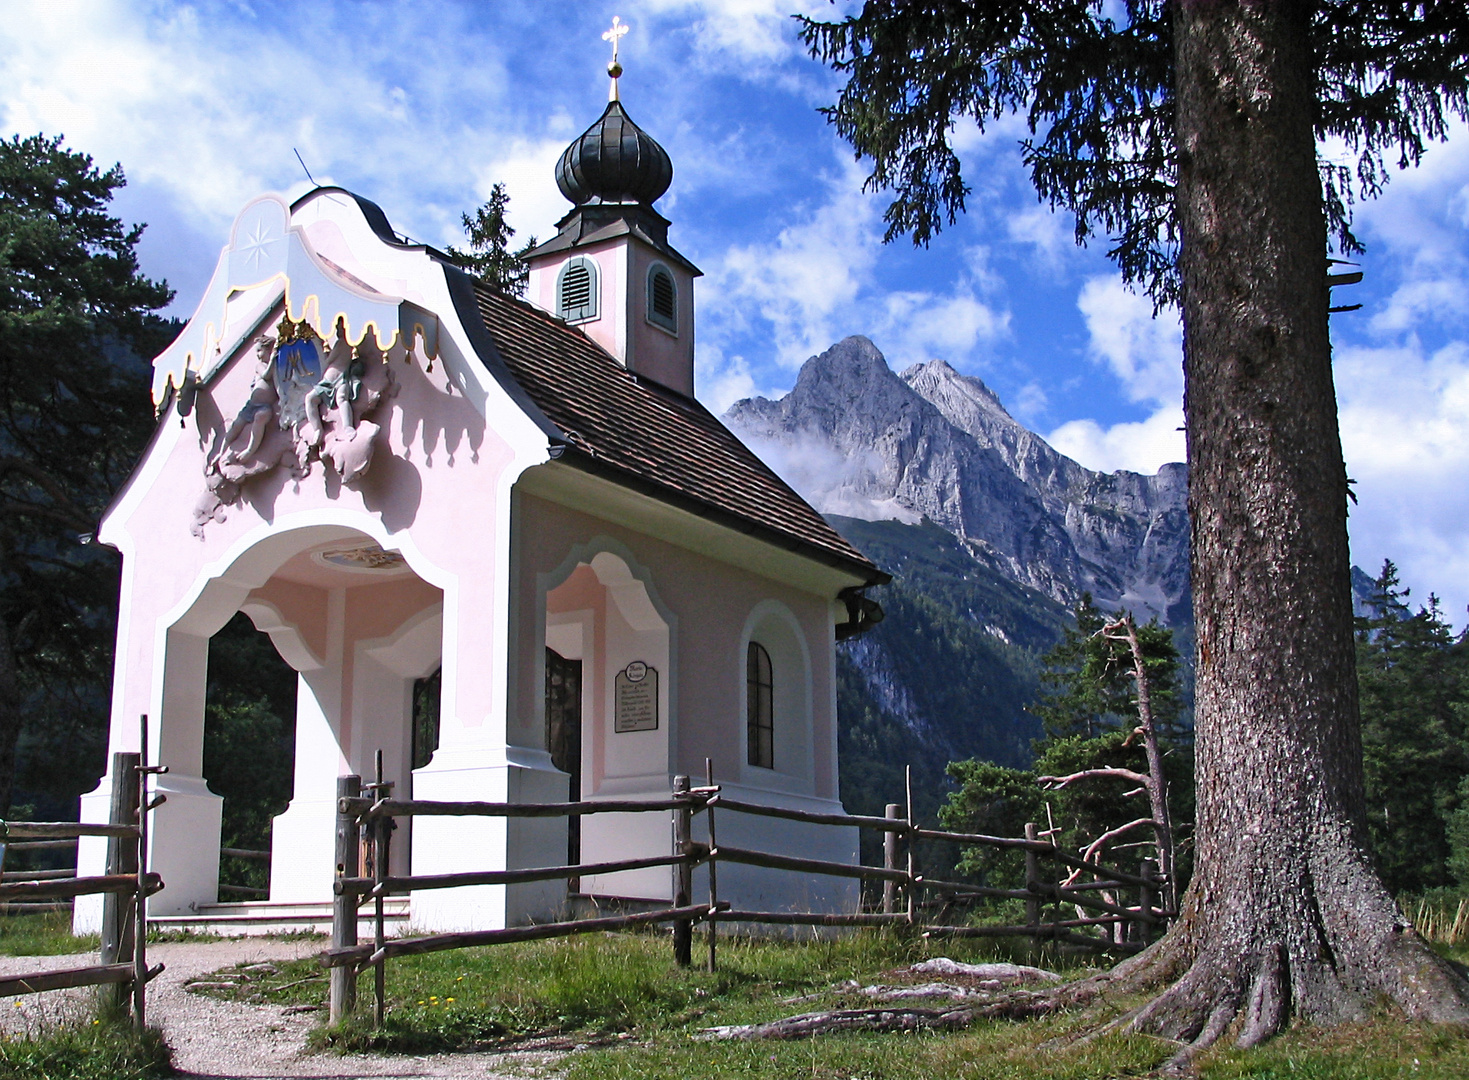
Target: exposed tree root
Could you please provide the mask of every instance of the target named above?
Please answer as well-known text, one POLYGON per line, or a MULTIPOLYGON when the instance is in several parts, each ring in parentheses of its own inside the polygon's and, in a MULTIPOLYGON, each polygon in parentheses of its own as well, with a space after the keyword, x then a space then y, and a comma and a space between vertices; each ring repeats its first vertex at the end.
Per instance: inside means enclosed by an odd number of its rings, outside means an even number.
POLYGON ((704 1040, 737 1039, 792 1039, 845 1031, 882 1032, 962 1028, 972 1020, 972 1010, 968 1008, 941 1010, 916 1008, 883 1008, 838 1010, 802 1014, 761 1024, 723 1026, 704 1029, 695 1037, 704 1040))
POLYGON ((1060 989, 1037 993, 1017 991, 984 1003, 936 1009, 912 1007, 888 1007, 834 1010, 801 1014, 761 1024, 735 1025, 704 1029, 697 1037, 706 1040, 733 1039, 795 1039, 821 1034, 855 1031, 874 1032, 962 1029, 978 1019, 1025 1019, 1053 1013, 1066 1007, 1060 989))
POLYGON ((1323 941, 1307 956, 1295 955, 1282 941, 1223 958, 1221 946, 1198 949, 1187 916, 1166 938, 1109 972, 1042 991, 1017 990, 945 1008, 881 1007, 810 1012, 765 1023, 706 1029, 701 1039, 791 1039, 851 1031, 877 1032, 962 1029, 982 1019, 1030 1019, 1091 1007, 1094 1025, 1069 1041, 1084 1041, 1108 1032, 1128 1031, 1152 1035, 1180 1044, 1181 1049, 1157 1071, 1162 1076, 1189 1075, 1197 1054, 1228 1036, 1241 1048, 1257 1046, 1282 1030, 1292 1016, 1324 1024, 1364 1018, 1382 997, 1394 1002, 1410 1018, 1469 1026, 1469 985, 1460 969, 1435 955, 1408 925, 1398 924, 1386 943, 1367 949, 1360 940, 1334 951, 1323 941), (1109 1020, 1101 1014, 1110 1001, 1165 987, 1143 1004, 1109 1020))
POLYGON ((1102 1030, 1145 1033, 1180 1043, 1182 1048, 1160 1071, 1165 1075, 1187 1074, 1197 1053, 1227 1037, 1239 1048, 1255 1047, 1283 1030, 1292 1017, 1325 1025, 1365 1018, 1379 1001, 1392 1001, 1407 1018, 1469 1027, 1469 984, 1462 969, 1436 955, 1404 919, 1366 868, 1339 865, 1333 891, 1339 893, 1329 907, 1316 903, 1314 889, 1305 889, 1273 907, 1245 905, 1205 928, 1197 895, 1171 933, 1146 953, 1121 965, 1112 973, 1111 990, 1125 995, 1165 987, 1151 999, 1107 1024, 1102 1030))

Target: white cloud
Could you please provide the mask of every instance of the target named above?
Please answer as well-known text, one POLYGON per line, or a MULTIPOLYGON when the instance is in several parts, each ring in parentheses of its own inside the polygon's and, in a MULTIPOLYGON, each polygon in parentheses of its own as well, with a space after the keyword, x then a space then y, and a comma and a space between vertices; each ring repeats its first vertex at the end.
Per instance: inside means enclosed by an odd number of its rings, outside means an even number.
POLYGON ((1001 284, 988 266, 984 247, 972 247, 964 251, 964 266, 947 291, 911 290, 883 291, 874 274, 881 249, 880 200, 861 191, 861 176, 853 166, 826 182, 826 202, 794 211, 797 221, 782 228, 772 240, 728 247, 703 291, 706 325, 714 337, 768 323, 775 360, 790 369, 849 334, 865 334, 877 343, 895 369, 941 357, 957 367, 972 367, 975 351, 1007 335, 1010 313, 992 304, 986 295, 1001 284))
POLYGON ((1152 406, 1154 412, 1144 420, 1117 423, 1106 427, 1091 418, 1074 419, 1059 426, 1046 438, 1054 447, 1089 468, 1105 471, 1123 469, 1150 474, 1166 463, 1186 460, 1182 407, 1181 328, 1176 314, 1168 310, 1155 319, 1151 300, 1128 289, 1117 274, 1093 277, 1084 283, 1077 301, 1089 333, 1088 356, 1105 367, 1117 378, 1128 400, 1152 406))
POLYGON ((1089 354, 1095 360, 1105 363, 1121 382, 1130 401, 1163 404, 1182 400, 1182 360, 1181 327, 1175 312, 1165 312, 1155 319, 1151 300, 1125 287, 1119 274, 1093 277, 1084 284, 1078 302, 1090 335, 1089 354))
MULTIPOLYGON (((1395 290, 1384 306, 1374 311, 1371 317, 1370 330, 1379 333, 1410 331, 1427 317, 1440 321, 1448 321, 1469 314, 1469 281, 1457 275, 1444 275, 1406 281, 1395 290)), ((1348 298, 1338 295, 1334 299, 1334 303, 1344 303, 1348 298)))
POLYGON ((995 309, 977 297, 966 282, 960 281, 952 293, 943 295, 921 292, 895 292, 882 297, 885 318, 875 324, 872 334, 895 370, 933 359, 943 359, 957 366, 969 360, 979 346, 993 342, 1007 333, 1010 313, 995 309))
POLYGON ((1384 348, 1350 347, 1339 349, 1335 365, 1344 456, 1359 500, 1349 516, 1354 562, 1375 573, 1383 558, 1391 558, 1401 566, 1403 578, 1421 599, 1432 589, 1446 598, 1448 613, 1462 625, 1469 592, 1469 488, 1464 482, 1469 465, 1469 342, 1457 341, 1430 354, 1413 340, 1384 348))
POLYGON ((1073 420, 1062 425, 1044 437, 1054 448, 1089 468, 1100 471, 1128 470, 1152 475, 1164 464, 1183 461, 1186 457, 1182 408, 1178 405, 1161 407, 1144 421, 1116 423, 1105 428, 1092 419, 1073 420))
POLYGON ((1039 267, 1054 275, 1063 270, 1066 258, 1076 251, 1074 231, 1067 216, 1057 213, 1044 204, 1036 203, 1014 209, 1003 223, 1008 239, 1028 250, 1039 267))
POLYGON ((1028 426, 1033 426, 1046 412, 1049 406, 1048 396, 1043 386, 1034 379, 1021 386, 1016 393, 1013 401, 1007 404, 1007 409, 1013 417, 1028 426))
MULTIPOLYGON (((518 246, 533 236, 544 242, 554 233, 554 222, 566 213, 568 204, 554 183, 550 182, 557 161, 574 135, 560 131, 547 139, 515 138, 476 168, 475 191, 481 201, 488 199, 495 183, 503 183, 510 198, 507 221, 516 231, 515 242, 518 246)), ((444 238, 444 243, 461 244, 465 240, 456 220, 452 234, 444 238)), ((559 129, 569 126, 569 122, 550 125, 559 129)))
POLYGON ((877 452, 857 453, 844 457, 819 436, 807 437, 798 434, 789 439, 775 440, 760 439, 746 434, 741 437, 758 456, 820 512, 870 520, 897 520, 912 524, 920 521, 920 515, 893 498, 874 498, 873 491, 882 487, 877 480, 885 465, 877 452))
POLYGON ((855 178, 850 174, 828 184, 827 201, 807 211, 797 223, 786 226, 771 241, 728 248, 704 291, 705 310, 714 322, 744 328, 753 314, 770 325, 776 359, 788 367, 796 367, 807 357, 826 348, 839 337, 856 331, 846 319, 869 280, 880 243, 877 227, 879 216, 874 200, 860 192, 860 178, 855 178))
POLYGON ((686 0, 647 0, 643 8, 651 14, 691 20, 696 48, 705 58, 763 67, 806 54, 797 37, 793 14, 798 13, 823 18, 832 15, 830 5, 820 0, 686 0))
POLYGON ((1368 241, 1367 266, 1384 253, 1381 248, 1420 267, 1464 262, 1463 231, 1469 228, 1469 125, 1457 120, 1451 123, 1448 142, 1428 144, 1420 166, 1403 171, 1393 170, 1387 187, 1377 199, 1357 206, 1354 217, 1359 233, 1368 241))
POLYGON ((483 126, 445 122, 437 107, 450 90, 486 109, 504 97, 505 77, 492 49, 477 66, 449 74, 422 58, 465 37, 464 9, 379 9, 372 6, 298 5, 287 20, 257 19, 246 9, 163 8, 118 0, 98 0, 84 4, 9 4, 0 26, 0 119, 10 132, 64 134, 70 146, 86 150, 103 165, 122 160, 131 179, 168 193, 180 214, 194 227, 219 236, 242 204, 265 189, 297 193, 309 186, 293 151, 299 152, 319 183, 341 183, 400 211, 399 226, 435 243, 457 236, 458 215, 485 164, 500 159, 521 134, 513 116, 483 126))
POLYGON ((756 396, 759 392, 748 363, 743 356, 725 357, 721 349, 713 345, 701 345, 696 356, 696 382, 699 400, 716 416, 722 416, 735 401, 756 396))

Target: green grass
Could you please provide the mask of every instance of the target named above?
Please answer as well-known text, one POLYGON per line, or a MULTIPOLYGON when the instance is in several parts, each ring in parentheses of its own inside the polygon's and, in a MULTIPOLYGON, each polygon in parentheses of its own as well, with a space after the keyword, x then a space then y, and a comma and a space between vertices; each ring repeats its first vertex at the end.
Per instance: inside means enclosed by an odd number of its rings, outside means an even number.
POLYGON ((0 955, 17 956, 41 956, 96 951, 101 945, 97 935, 72 935, 70 912, 60 911, 35 914, 6 916, 0 917, 0 955))
POLYGON ((1372 1021, 1327 1029, 1299 1025, 1252 1052, 1219 1048, 1207 1058, 1200 1073, 1205 1080, 1414 1080, 1460 1080, 1469 1075, 1469 1037, 1448 1028, 1405 1021, 1398 1017, 1385 1015, 1372 1021))
POLYGON ((151 1029, 139 1036, 127 1023, 95 1021, 58 1025, 22 1035, 0 1036, 0 1075, 31 1080, 147 1080, 171 1075, 170 1054, 160 1035, 151 1029))
MULTIPOLYGON (((359 978, 360 1017, 339 1027, 318 1029, 315 1045, 345 1050, 375 1049, 421 1052, 493 1045, 532 1037, 564 1035, 581 1042, 682 1033, 706 1026, 770 1019, 793 1010, 783 999, 827 991, 849 979, 871 981, 880 973, 938 953, 964 958, 995 956, 994 949, 978 950, 950 943, 940 948, 892 935, 862 934, 812 943, 720 941, 717 973, 675 968, 666 934, 606 934, 402 958, 388 963, 387 1023, 377 1032, 363 1018, 371 1009, 372 980, 370 972, 359 978)), ((324 1006, 327 990, 325 972, 310 958, 273 965, 273 972, 249 971, 246 965, 222 970, 206 980, 235 984, 203 993, 239 1000, 324 1006)))
MULTIPOLYGON (((566 1080, 637 1080, 682 1077, 794 1080, 1094 1080, 1145 1076, 1177 1051, 1176 1044, 1137 1035, 1111 1035, 1073 1044, 1073 1036, 1098 1022, 1096 1016, 1069 1015, 1027 1022, 983 1021, 960 1033, 839 1035, 789 1042, 702 1041, 695 1037, 703 1027, 764 1021, 798 1012, 872 1004, 843 984, 889 981, 892 970, 936 954, 963 960, 1022 959, 991 943, 931 942, 872 932, 807 943, 720 941, 718 973, 676 969, 665 934, 599 935, 405 958, 388 963, 388 1015, 383 1030, 370 1027, 371 973, 359 980, 360 1015, 340 1027, 318 1027, 312 1039, 317 1048, 420 1053, 502 1046, 533 1038, 559 1038, 560 1045, 586 1047, 564 1061, 566 1080)), ((1198 1061, 1203 1080, 1460 1080, 1469 1075, 1469 1036, 1385 1015, 1371 1022, 1328 1029, 1296 1027, 1256 1051, 1216 1048, 1198 1061)), ((327 979, 313 958, 252 972, 242 965, 210 978, 234 984, 212 994, 244 1000, 325 1006, 327 979)), ((1050 956, 1040 963, 1073 978, 1083 972, 1050 956)))

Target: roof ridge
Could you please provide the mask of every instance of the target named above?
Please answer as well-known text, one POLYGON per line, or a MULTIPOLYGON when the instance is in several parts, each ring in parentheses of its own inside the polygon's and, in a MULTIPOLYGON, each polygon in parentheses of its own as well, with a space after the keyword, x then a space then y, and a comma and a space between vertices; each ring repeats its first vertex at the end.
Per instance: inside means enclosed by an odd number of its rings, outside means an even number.
POLYGON ((476 279, 474 310, 512 380, 549 422, 569 436, 574 453, 563 459, 577 467, 611 471, 623 484, 653 497, 685 508, 851 572, 873 584, 887 577, 843 537, 701 402, 627 370, 612 354, 584 333, 524 299, 503 294, 476 279))

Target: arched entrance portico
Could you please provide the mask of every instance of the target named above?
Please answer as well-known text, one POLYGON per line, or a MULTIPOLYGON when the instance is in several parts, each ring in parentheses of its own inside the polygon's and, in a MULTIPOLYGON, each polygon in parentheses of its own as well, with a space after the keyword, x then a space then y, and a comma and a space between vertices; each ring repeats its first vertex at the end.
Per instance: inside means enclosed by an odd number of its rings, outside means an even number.
MULTIPOLYGON (((292 798, 287 810, 273 820, 271 902, 320 903, 331 901, 335 782, 348 771, 372 776, 378 751, 382 752, 385 778, 397 783, 400 794, 411 794, 412 683, 440 667, 442 656, 444 592, 414 571, 408 557, 363 530, 343 524, 311 524, 275 531, 243 547, 219 572, 209 575, 177 611, 164 614, 152 670, 157 702, 149 723, 150 756, 169 770, 155 785, 168 799, 152 815, 150 861, 168 885, 149 905, 153 916, 189 914, 216 902, 222 801, 203 780, 203 743, 209 639, 238 611, 243 611, 297 673, 296 744, 292 798)), ((405 841, 395 849, 394 869, 406 872, 411 854, 405 841)), ((106 776, 94 800, 111 786, 106 776)))

